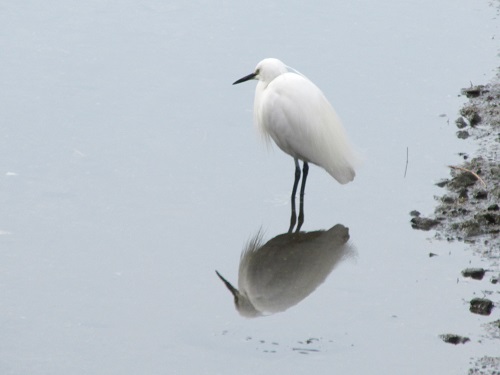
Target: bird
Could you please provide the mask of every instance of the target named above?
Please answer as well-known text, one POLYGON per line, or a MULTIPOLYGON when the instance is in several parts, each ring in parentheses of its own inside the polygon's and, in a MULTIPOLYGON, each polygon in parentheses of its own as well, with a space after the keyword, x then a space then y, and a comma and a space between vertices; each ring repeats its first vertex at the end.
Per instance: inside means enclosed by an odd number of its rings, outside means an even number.
POLYGON ((309 163, 322 167, 336 180, 342 185, 353 181, 355 174, 355 169, 359 162, 359 157, 351 145, 341 122, 335 111, 321 90, 310 80, 294 69, 289 67, 277 58, 266 58, 259 62, 253 72, 235 81, 233 85, 239 84, 251 80, 258 80, 255 92, 253 117, 255 126, 268 144, 271 138, 279 148, 294 159, 295 167, 295 174, 291 197, 292 209, 292 214, 289 231, 292 231, 296 221, 295 206, 295 198, 301 175, 299 160, 303 162, 300 196, 300 210, 297 231, 299 231, 304 219, 303 206, 305 187, 309 169, 309 163))
POLYGON ((243 316, 249 318, 264 316, 284 311, 302 301, 321 285, 336 266, 343 261, 356 256, 356 250, 349 241, 349 229, 340 223, 327 230, 321 230, 310 232, 288 233, 281 234, 264 243, 262 230, 252 237, 246 245, 241 255, 238 274, 238 288, 235 287, 216 270, 216 273, 234 297, 235 308, 243 316))

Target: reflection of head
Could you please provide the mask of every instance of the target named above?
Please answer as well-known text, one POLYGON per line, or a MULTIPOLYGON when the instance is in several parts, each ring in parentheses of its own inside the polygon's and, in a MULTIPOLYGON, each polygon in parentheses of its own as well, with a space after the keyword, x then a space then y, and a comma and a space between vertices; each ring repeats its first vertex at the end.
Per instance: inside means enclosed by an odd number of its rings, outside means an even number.
POLYGON ((235 298, 235 305, 240 314, 247 317, 254 317, 283 311, 303 300, 323 282, 338 263, 354 253, 353 248, 347 244, 349 237, 348 228, 338 224, 327 231, 304 232, 281 234, 262 245, 262 235, 260 231, 250 240, 242 253, 239 269, 238 290, 217 273, 235 298))
POLYGON ((233 295, 234 297, 234 303, 236 308, 242 316, 249 317, 247 318, 257 317, 263 315, 258 311, 256 310, 249 300, 246 295, 243 295, 235 288, 221 275, 216 271, 216 273, 226 286, 233 295))

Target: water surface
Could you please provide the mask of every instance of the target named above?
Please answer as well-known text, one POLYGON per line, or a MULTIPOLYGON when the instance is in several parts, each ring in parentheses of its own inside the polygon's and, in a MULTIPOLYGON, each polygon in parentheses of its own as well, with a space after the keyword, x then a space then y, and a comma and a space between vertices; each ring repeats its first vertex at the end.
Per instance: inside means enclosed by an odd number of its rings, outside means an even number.
POLYGON ((273 373, 366 373, 409 374, 466 372, 470 357, 496 353, 488 341, 480 343, 480 324, 495 319, 470 315, 466 301, 481 291, 479 284, 460 280, 459 269, 482 262, 465 253, 461 244, 431 241, 432 234, 411 230, 408 213, 416 208, 426 214, 433 212, 433 196, 441 191, 432 184, 448 173, 446 165, 458 163, 458 151, 473 151, 473 144, 455 139, 454 121, 463 99, 457 96, 462 85, 487 82, 498 63, 497 48, 498 19, 487 1, 425 1, 412 4, 386 1, 322 2, 317 3, 260 1, 238 5, 225 1, 187 3, 154 1, 6 2, 0 13, 1 82, 0 193, 1 316, 0 371, 4 374, 273 373), (239 316, 214 269, 236 282, 240 253, 246 241, 260 229, 266 240, 288 230, 293 160, 276 149, 268 153, 252 127, 253 83, 232 87, 232 81, 250 72, 263 57, 278 57, 316 82, 333 104, 366 162, 353 183, 341 187, 325 171, 313 166, 309 173, 304 231, 327 229, 341 223, 347 227, 358 258, 341 263, 314 293, 287 311, 267 317, 247 320, 239 316), (472 342, 461 346, 445 345, 437 336, 448 331, 469 336, 472 342), (408 171, 404 176, 408 148, 408 171), (429 251, 440 255, 429 259, 429 251))

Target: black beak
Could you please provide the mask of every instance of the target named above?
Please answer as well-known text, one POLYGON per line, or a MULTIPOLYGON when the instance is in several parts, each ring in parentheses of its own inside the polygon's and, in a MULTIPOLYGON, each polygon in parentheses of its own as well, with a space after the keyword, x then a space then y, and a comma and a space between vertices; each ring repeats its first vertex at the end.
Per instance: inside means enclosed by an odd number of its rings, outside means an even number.
POLYGON ((241 83, 255 78, 256 74, 257 73, 252 73, 248 75, 239 79, 233 83, 233 85, 241 83))
POLYGON ((216 273, 218 276, 223 282, 229 290, 233 295, 234 297, 238 297, 239 295, 239 293, 237 289, 232 286, 229 282, 216 271, 216 273))

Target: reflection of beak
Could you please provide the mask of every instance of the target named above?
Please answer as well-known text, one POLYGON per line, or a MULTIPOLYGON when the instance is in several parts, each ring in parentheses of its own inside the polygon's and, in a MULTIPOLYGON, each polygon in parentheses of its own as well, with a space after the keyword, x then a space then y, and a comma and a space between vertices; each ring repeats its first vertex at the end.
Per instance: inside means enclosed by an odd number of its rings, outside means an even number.
POLYGON ((239 297, 239 291, 233 286, 222 276, 216 270, 216 273, 218 276, 226 286, 233 295, 235 298, 239 297))
POLYGON ((233 85, 241 83, 255 78, 256 74, 254 73, 252 73, 248 75, 239 79, 233 83, 233 85))

